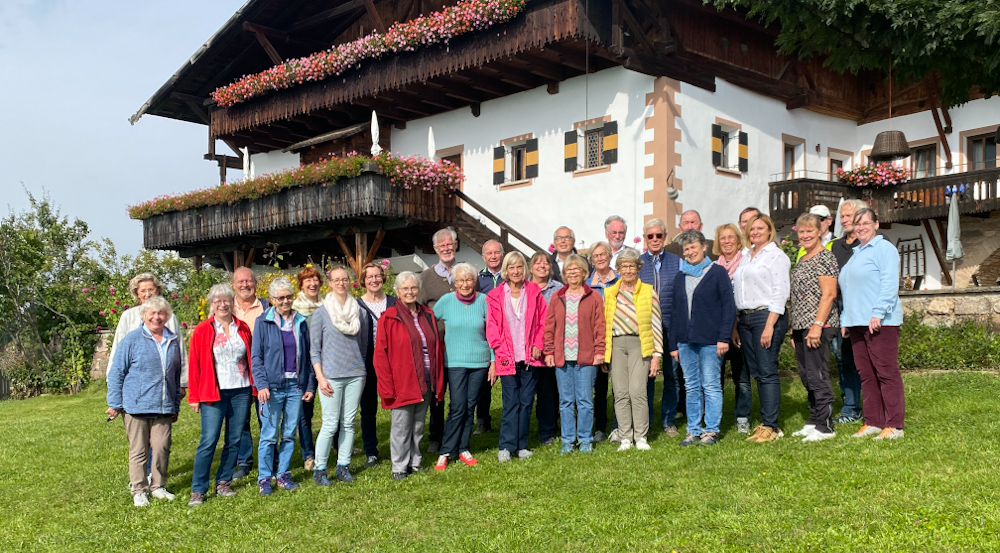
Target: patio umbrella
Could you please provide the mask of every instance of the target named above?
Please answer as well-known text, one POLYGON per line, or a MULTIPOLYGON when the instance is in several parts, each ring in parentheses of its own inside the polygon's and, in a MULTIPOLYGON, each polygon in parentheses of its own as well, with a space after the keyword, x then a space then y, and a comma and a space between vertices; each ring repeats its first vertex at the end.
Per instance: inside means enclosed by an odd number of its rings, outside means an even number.
POLYGON ((948 219, 947 232, 947 250, 945 259, 952 262, 952 278, 953 288, 956 287, 955 271, 956 265, 956 260, 964 257, 964 250, 961 241, 960 214, 959 207, 960 193, 956 191, 951 197, 948 219))
POLYGON ((251 161, 251 155, 248 148, 240 148, 243 155, 243 166, 244 180, 249 180, 254 178, 253 171, 253 167, 251 161))
POLYGON ((373 109, 371 124, 372 143, 371 152, 372 156, 376 156, 381 153, 382 149, 379 145, 380 135, 378 121, 376 112, 373 109))
POLYGON ((428 127, 428 154, 427 158, 432 161, 436 160, 436 148, 434 135, 432 127, 428 127))
POLYGON ((845 204, 845 200, 842 196, 839 201, 837 209, 834 216, 835 216, 833 235, 836 239, 842 236, 844 232, 840 219, 842 206, 845 204))

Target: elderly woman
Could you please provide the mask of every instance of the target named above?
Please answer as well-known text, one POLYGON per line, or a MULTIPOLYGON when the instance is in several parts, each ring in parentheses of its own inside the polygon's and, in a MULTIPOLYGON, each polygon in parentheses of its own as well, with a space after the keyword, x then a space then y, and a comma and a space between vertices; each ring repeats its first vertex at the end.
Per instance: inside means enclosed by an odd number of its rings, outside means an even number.
POLYGON ((736 314, 731 282, 725 270, 707 258, 707 244, 703 234, 696 230, 688 230, 679 235, 676 241, 682 248, 683 258, 673 286, 672 312, 668 338, 670 355, 681 365, 685 382, 688 425, 686 438, 680 442, 681 446, 697 445, 710 446, 717 443, 721 421, 723 397, 720 376, 722 359, 728 350, 736 314))
POLYGON ((879 226, 877 215, 869 208, 857 209, 854 218, 854 233, 860 244, 839 274, 844 298, 844 309, 840 323, 849 329, 855 362, 861 375, 862 384, 864 424, 854 437, 861 437, 878 434, 875 439, 900 439, 904 436, 905 397, 898 361, 899 335, 903 317, 897 288, 899 265, 898 252, 893 245, 877 233, 879 226))
POLYGON ((834 397, 829 376, 829 361, 832 341, 839 330, 839 315, 835 304, 839 267, 835 255, 824 247, 822 241, 822 218, 815 214, 807 213, 800 216, 796 223, 800 248, 804 251, 791 274, 790 283, 791 302, 790 325, 794 350, 801 380, 808 393, 810 414, 806 426, 791 435, 803 437, 803 441, 812 442, 835 437, 832 416, 834 397))
MULTIPOLYGON (((534 369, 535 373, 535 390, 537 403, 535 412, 540 443, 544 446, 553 445, 557 429, 557 420, 559 409, 559 400, 556 377, 554 368, 549 366, 542 366, 534 369)), ((552 298, 565 285, 551 273, 551 256, 542 252, 538 252, 533 255, 529 264, 531 273, 529 280, 539 285, 544 303, 548 305, 552 298)))
POLYGON ((540 289, 546 305, 557 291, 563 287, 563 283, 552 277, 551 266, 551 258, 550 254, 543 252, 536 252, 530 259, 529 265, 530 271, 529 280, 537 285, 540 289))
MULTIPOLYGON (((136 301, 135 305, 126 309, 121 315, 116 327, 109 353, 109 359, 113 359, 118 345, 128 333, 138 328, 143 321, 141 311, 142 304, 151 297, 163 295, 165 288, 161 281, 155 276, 149 273, 141 273, 132 278, 129 283, 129 292, 136 301)), ((184 346, 183 336, 180 331, 181 327, 176 316, 171 315, 165 326, 178 337, 181 354, 182 369, 181 378, 181 387, 185 389, 188 385, 187 364, 187 352, 184 346)))
POLYGON ((486 339, 486 304, 485 295, 476 292, 477 271, 469 263, 458 263, 453 268, 453 281, 456 291, 442 297, 435 305, 434 311, 444 342, 444 367, 447 372, 450 391, 450 405, 440 455, 435 466, 435 470, 444 470, 452 457, 456 456, 468 466, 476 465, 477 461, 469 451, 469 443, 473 429, 475 410, 480 391, 494 362, 494 355, 486 339))
POLYGON ((377 262, 371 262, 364 267, 363 273, 365 293, 357 301, 360 309, 361 321, 361 332, 359 336, 359 343, 365 360, 366 370, 366 378, 360 401, 362 441, 366 458, 365 467, 371 468, 379 464, 376 418, 378 408, 377 379, 374 367, 374 351, 378 322, 385 311, 396 304, 396 297, 384 293, 385 271, 384 266, 377 262))
POLYGON ((374 365, 378 380, 378 392, 384 409, 391 409, 390 450, 393 480, 402 480, 421 469, 420 443, 423 437, 428 408, 433 401, 444 401, 445 387, 443 366, 444 348, 433 312, 417 302, 420 281, 415 273, 405 271, 396 276, 395 288, 398 298, 394 306, 386 309, 379 321, 374 352, 374 365))
POLYGON ((647 440, 650 412, 647 399, 647 380, 656 376, 663 351, 663 331, 659 299, 652 286, 639 281, 638 275, 643 263, 639 251, 628 249, 620 253, 615 265, 621 279, 604 291, 605 341, 605 362, 611 364, 610 375, 613 386, 615 409, 621 443, 618 450, 625 451, 634 446, 640 450, 650 450, 647 440))
POLYGON ((761 443, 769 442, 784 436, 778 424, 781 392, 778 370, 778 353, 787 328, 786 302, 789 297, 789 281, 790 259, 775 243, 776 230, 772 221, 767 215, 757 214, 747 225, 750 245, 741 252, 741 260, 733 276, 734 295, 738 312, 738 337, 734 337, 738 346, 742 348, 749 371, 757 383, 762 422, 746 440, 761 443))
POLYGON ((586 261, 580 255, 572 254, 564 262, 562 274, 566 286, 559 290, 550 303, 547 313, 544 334, 544 351, 546 364, 555 368, 560 400, 561 437, 562 441, 561 453, 566 454, 572 452, 576 443, 581 453, 592 453, 594 409, 592 395, 598 366, 604 363, 606 334, 603 302, 599 294, 584 283, 589 268, 586 261))
POLYGON ((344 267, 335 267, 327 273, 331 289, 324 299, 323 305, 315 310, 309 329, 311 350, 310 356, 316 379, 322 411, 322 423, 317 440, 314 482, 319 486, 330 486, 327 467, 334 436, 339 430, 335 476, 340 482, 351 483, 355 480, 349 469, 355 431, 355 421, 366 377, 365 363, 360 346, 361 317, 359 305, 348 293, 350 278, 344 267))
MULTIPOLYGON (((603 304, 604 289, 618 281, 620 276, 611 268, 611 261, 613 257, 611 244, 604 241, 598 241, 591 245, 589 259, 593 269, 587 280, 587 285, 601 296, 603 304)), ((608 373, 603 370, 598 370, 595 378, 593 406, 594 410, 594 442, 600 443, 606 439, 608 386, 608 373)))
POLYGON ((143 321, 137 329, 127 334, 119 345, 107 375, 107 414, 110 420, 123 413, 129 448, 129 472, 134 506, 140 507, 148 506, 150 488, 153 498, 172 500, 176 497, 165 489, 170 451, 172 425, 177 419, 180 400, 183 396, 180 385, 181 357, 179 338, 164 325, 173 315, 169 305, 162 297, 154 296, 145 301, 141 312, 143 321), (151 483, 147 482, 145 469, 147 455, 151 455, 152 463, 151 483))
MULTIPOLYGON (((297 284, 299 291, 292 304, 292 309, 305 318, 308 325, 314 311, 321 306, 321 300, 319 294, 322 283, 321 273, 312 266, 306 266, 296 276, 297 284)), ((315 446, 312 423, 313 419, 315 402, 311 400, 301 402, 298 427, 299 442, 305 470, 312 471, 315 467, 315 446)))
MULTIPOLYGON (((752 405, 752 390, 750 376, 744 357, 742 348, 731 338, 729 348, 722 362, 720 373, 720 379, 724 389, 725 375, 725 363, 729 361, 735 392, 735 407, 734 414, 737 425, 737 431, 742 434, 748 434, 750 430, 749 416, 752 405)), ((742 250, 746 246, 743 234, 736 225, 729 223, 716 227, 713 253, 718 256, 716 263, 726 270, 731 280, 742 259, 742 250)))
POLYGON ((258 451, 258 482, 260 495, 270 495, 276 442, 278 459, 277 484, 287 490, 297 489, 298 485, 291 478, 290 464, 295 444, 295 434, 298 426, 300 403, 312 401, 315 389, 310 363, 310 336, 305 317, 293 310, 294 291, 289 280, 279 276, 268 287, 270 307, 256 320, 251 353, 251 368, 259 402, 262 425, 258 451))
POLYGON ((218 497, 231 497, 236 495, 231 486, 237 461, 241 433, 253 399, 253 377, 250 370, 249 355, 252 339, 249 327, 233 315, 234 292, 228 284, 218 284, 211 287, 206 298, 210 310, 209 318, 196 326, 191 337, 188 403, 201 416, 201 438, 195 455, 192 479, 192 491, 188 506, 202 505, 208 490, 211 465, 224 423, 226 430, 220 461, 216 473, 215 491, 218 497))
POLYGON ((547 308, 541 289, 536 283, 525 281, 525 257, 516 250, 505 255, 501 268, 504 283, 490 292, 487 297, 487 339, 495 354, 496 364, 488 376, 492 384, 498 376, 501 380, 503 403, 498 456, 500 462, 509 461, 513 452, 522 460, 533 455, 527 447, 530 419, 537 381, 537 368, 544 365, 542 354, 544 327, 547 308))

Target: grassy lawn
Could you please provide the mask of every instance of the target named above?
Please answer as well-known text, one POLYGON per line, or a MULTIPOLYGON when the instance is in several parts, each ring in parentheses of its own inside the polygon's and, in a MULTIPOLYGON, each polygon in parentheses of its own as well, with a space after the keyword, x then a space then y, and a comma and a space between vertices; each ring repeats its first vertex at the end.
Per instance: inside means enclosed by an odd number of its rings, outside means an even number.
MULTIPOLYGON (((473 450, 482 463, 476 467, 453 466, 440 475, 431 470, 402 482, 391 482, 388 462, 364 471, 355 456, 356 484, 316 488, 296 457, 294 478, 304 485, 291 493, 278 489, 270 499, 258 498, 252 478, 236 484, 237 498, 221 499, 212 495, 200 509, 186 508, 200 421, 186 406, 175 428, 168 489, 179 494, 175 503, 154 502, 148 509, 133 509, 127 490, 126 443, 121 422, 105 424, 103 381, 80 394, 0 403, 0 551, 125 551, 531 551, 549 553, 559 551, 986 551, 1000 549, 1000 418, 997 414, 1000 380, 993 374, 964 372, 905 376, 908 413, 905 440, 882 443, 848 438, 859 424, 838 428, 838 439, 806 445, 789 436, 771 444, 746 444, 732 426, 732 385, 727 386, 723 440, 713 448, 679 448, 676 440, 654 432, 651 451, 619 453, 604 443, 591 455, 558 456, 558 445, 537 449, 534 458, 500 465, 496 459, 496 434, 474 437, 473 450)), ((783 380, 782 424, 787 434, 801 427, 806 414, 805 393, 798 381, 783 380)), ((382 457, 388 457, 388 416, 382 412, 379 424, 382 457)), ((499 420, 499 386, 493 403, 499 420)))

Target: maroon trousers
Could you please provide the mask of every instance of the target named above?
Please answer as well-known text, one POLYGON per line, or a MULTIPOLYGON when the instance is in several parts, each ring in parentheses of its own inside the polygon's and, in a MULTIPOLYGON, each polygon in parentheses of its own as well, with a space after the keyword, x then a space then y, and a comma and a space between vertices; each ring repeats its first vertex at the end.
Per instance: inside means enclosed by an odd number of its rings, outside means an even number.
POLYGON ((850 336, 856 365, 861 377, 864 420, 865 424, 874 427, 903 429, 905 410, 904 390, 898 360, 900 327, 884 326, 876 333, 871 333, 867 327, 850 327, 850 336))

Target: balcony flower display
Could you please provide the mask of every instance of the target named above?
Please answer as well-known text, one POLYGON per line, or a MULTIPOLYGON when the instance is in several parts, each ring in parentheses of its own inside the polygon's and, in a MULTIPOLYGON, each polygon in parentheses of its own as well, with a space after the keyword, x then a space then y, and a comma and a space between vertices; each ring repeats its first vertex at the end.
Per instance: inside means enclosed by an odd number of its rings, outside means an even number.
POLYGON ((389 178, 393 185, 409 190, 417 189, 429 192, 439 191, 448 194, 459 187, 465 177, 458 166, 445 160, 434 161, 416 156, 394 156, 384 153, 374 157, 352 153, 342 157, 333 157, 285 171, 263 175, 252 179, 222 184, 218 186, 177 195, 166 195, 129 207, 128 211, 130 218, 142 220, 165 213, 218 205, 231 205, 243 200, 249 200, 276 193, 285 188, 334 185, 339 178, 359 177, 365 164, 375 163, 382 174, 389 178))
POLYGON ((903 167, 886 162, 876 164, 871 164, 860 166, 848 171, 841 168, 836 171, 836 175, 841 183, 849 186, 860 187, 883 187, 904 184, 909 181, 909 171, 903 167))

